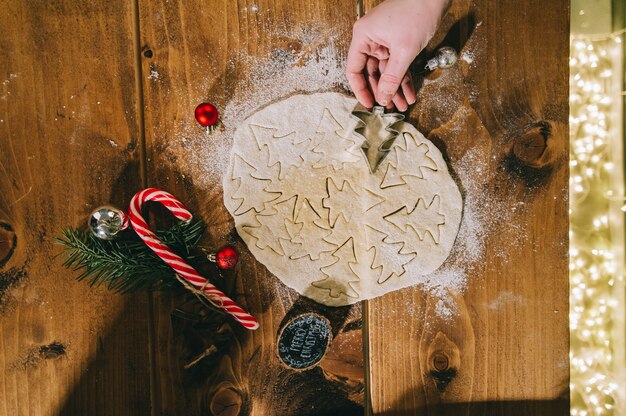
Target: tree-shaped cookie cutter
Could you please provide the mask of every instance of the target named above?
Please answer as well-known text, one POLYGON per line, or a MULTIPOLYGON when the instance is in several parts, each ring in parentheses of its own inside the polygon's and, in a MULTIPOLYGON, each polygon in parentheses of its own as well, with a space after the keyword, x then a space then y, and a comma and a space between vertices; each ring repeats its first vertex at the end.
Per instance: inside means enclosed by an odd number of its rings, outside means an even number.
POLYGON ((399 133, 398 126, 404 118, 404 115, 397 113, 384 113, 384 107, 380 106, 374 106, 371 112, 368 111, 356 110, 352 112, 352 116, 358 123, 353 132, 364 140, 361 148, 368 162, 371 173, 374 173, 380 164, 390 151, 392 145, 399 133))

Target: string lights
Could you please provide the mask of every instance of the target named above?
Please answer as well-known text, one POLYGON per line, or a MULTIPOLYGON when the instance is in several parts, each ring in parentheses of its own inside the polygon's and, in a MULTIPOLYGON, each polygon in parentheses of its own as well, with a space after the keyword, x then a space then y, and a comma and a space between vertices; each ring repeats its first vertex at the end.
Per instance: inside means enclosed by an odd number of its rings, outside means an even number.
POLYGON ((624 377, 624 283, 623 275, 624 253, 624 220, 622 211, 626 211, 623 195, 621 116, 621 70, 623 31, 602 37, 586 37, 572 36, 570 54, 570 262, 570 318, 571 416, 625 415, 626 407, 624 377))

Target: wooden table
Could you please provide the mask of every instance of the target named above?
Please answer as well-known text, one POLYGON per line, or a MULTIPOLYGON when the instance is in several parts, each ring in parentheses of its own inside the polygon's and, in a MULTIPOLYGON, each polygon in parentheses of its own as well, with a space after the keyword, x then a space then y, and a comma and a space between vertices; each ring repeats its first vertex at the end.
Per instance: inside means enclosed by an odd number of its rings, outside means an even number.
MULTIPOLYGON (((438 82, 420 82, 419 99, 408 118, 441 149, 452 166, 473 150, 488 167, 487 181, 478 186, 509 215, 505 222, 493 217, 493 229, 485 239, 485 259, 469 268, 467 290, 453 295, 459 312, 446 321, 433 312, 438 296, 416 286, 349 308, 325 309, 286 289, 250 256, 230 232, 234 226, 221 201, 221 182, 200 193, 194 184, 202 178, 189 176, 187 162, 165 150, 194 126, 193 108, 204 99, 224 108, 235 84, 244 78, 250 62, 241 56, 268 57, 275 53, 295 54, 314 46, 305 39, 279 37, 275 29, 311 26, 339 34, 333 41, 340 59, 345 56, 358 7, 355 2, 325 0, 193 1, 6 1, 0 5, 0 238, 0 415, 313 415, 346 414, 423 415, 564 415, 568 413, 568 320, 567 229, 568 1, 455 1, 424 57, 442 43, 473 54, 446 72, 431 74, 438 82), (122 207, 141 186, 158 186, 173 192, 208 223, 208 244, 215 247, 227 240, 239 245, 245 261, 227 279, 229 290, 258 317, 262 328, 252 334, 233 325, 219 329, 233 337, 218 353, 186 371, 185 364, 212 342, 201 333, 172 323, 172 313, 186 297, 163 294, 116 295, 75 281, 76 274, 62 268, 54 238, 65 225, 80 225, 94 207, 108 202, 122 207), (322 363, 311 371, 297 372, 282 367, 276 356, 276 335, 288 318, 312 309, 330 317, 335 338, 322 363)), ((361 11, 369 11, 375 2, 365 0, 361 11)))

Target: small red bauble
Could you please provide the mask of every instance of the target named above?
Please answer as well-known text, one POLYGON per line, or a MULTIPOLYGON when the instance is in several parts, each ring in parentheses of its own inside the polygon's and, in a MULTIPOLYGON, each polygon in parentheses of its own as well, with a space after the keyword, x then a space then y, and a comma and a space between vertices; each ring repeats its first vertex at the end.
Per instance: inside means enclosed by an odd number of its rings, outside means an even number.
POLYGON ((219 116, 219 113, 216 107, 209 103, 201 103, 196 107, 195 112, 195 117, 197 121, 201 126, 206 127, 210 127, 216 124, 219 116))
POLYGON ((218 251, 215 259, 217 266, 223 269, 230 269, 234 267, 237 263, 239 255, 235 249, 229 246, 225 246, 218 251))

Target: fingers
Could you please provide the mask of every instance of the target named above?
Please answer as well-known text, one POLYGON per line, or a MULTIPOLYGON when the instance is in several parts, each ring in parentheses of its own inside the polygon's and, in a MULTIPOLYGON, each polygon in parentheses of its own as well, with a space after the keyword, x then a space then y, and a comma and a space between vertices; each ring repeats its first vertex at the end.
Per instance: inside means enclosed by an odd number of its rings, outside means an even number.
POLYGON ((402 92, 398 91, 398 93, 392 98, 392 102, 398 110, 398 111, 402 112, 407 111, 408 107, 408 103, 407 100, 402 92))
POLYGON ((381 76, 378 85, 377 95, 379 104, 386 105, 390 102, 399 89, 411 62, 412 58, 407 54, 399 52, 392 52, 384 69, 381 69, 381 76))
POLYGON ((346 76, 352 89, 359 102, 368 108, 372 108, 376 101, 390 111, 395 107, 400 111, 406 111, 409 104, 413 104, 416 100, 416 95, 410 74, 405 71, 401 78, 395 75, 394 69, 389 69, 396 59, 392 58, 387 59, 389 55, 387 48, 367 42, 363 43, 359 50, 358 43, 354 39, 348 53, 346 76))
POLYGON ((412 78, 410 72, 407 72, 401 84, 401 88, 405 98, 406 98, 408 104, 411 105, 415 103, 417 99, 415 89, 412 78))
POLYGON ((356 36, 353 39, 348 52, 346 74, 349 83, 358 101, 367 108, 372 108, 374 104, 373 96, 368 88, 368 84, 363 71, 366 66, 368 57, 365 53, 361 52, 361 43, 356 36))
MULTIPOLYGON (((398 111, 405 112, 408 108, 408 101, 405 95, 403 90, 399 89, 395 93, 392 98, 384 107, 388 110, 392 110, 394 107, 398 109, 398 111)), ((384 72, 388 64, 389 63, 385 60, 379 62, 379 71, 384 72)), ((410 76, 407 73, 404 78, 406 79, 410 76)), ((380 102, 380 101, 377 95, 377 101, 380 102)))
POLYGON ((346 76, 351 87, 358 101, 364 106, 368 108, 372 108, 374 104, 374 100, 373 96, 368 87, 368 83, 363 73, 361 72, 347 72, 346 76))
POLYGON ((380 61, 381 60, 388 60, 389 58, 389 49, 381 45, 376 44, 370 46, 370 50, 366 53, 369 55, 374 57, 380 61))
POLYGON ((369 89, 374 95, 374 100, 377 101, 377 97, 375 97, 376 92, 378 87, 378 80, 380 76, 379 65, 379 60, 373 57, 369 57, 366 64, 367 82, 368 80, 369 89))

